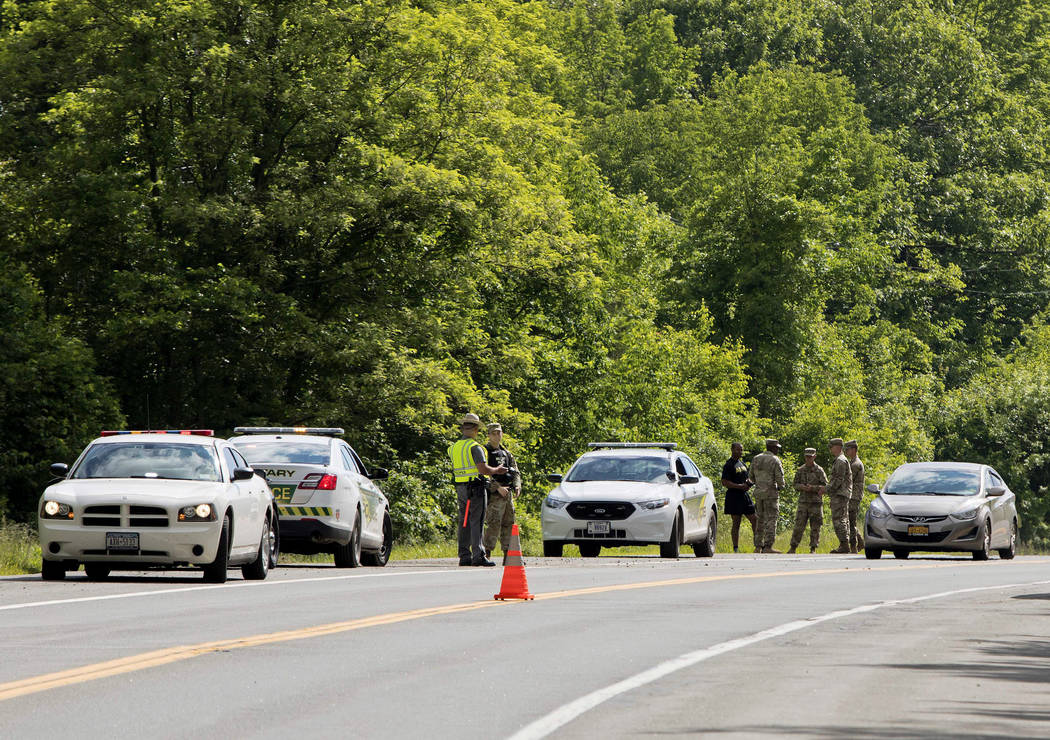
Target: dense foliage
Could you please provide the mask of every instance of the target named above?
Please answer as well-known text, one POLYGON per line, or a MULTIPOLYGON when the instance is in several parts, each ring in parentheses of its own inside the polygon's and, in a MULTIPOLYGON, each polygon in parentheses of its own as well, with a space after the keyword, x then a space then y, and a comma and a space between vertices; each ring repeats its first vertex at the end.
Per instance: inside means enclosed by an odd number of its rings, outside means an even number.
POLYGON ((5 431, 0 456, 8 515, 28 519, 52 461, 69 459, 101 426, 213 427, 222 434, 243 423, 340 424, 365 458, 397 470, 388 484, 400 536, 425 540, 446 528, 452 503, 444 454, 457 416, 468 409, 503 423, 527 473, 526 511, 544 494, 540 474, 567 466, 589 439, 674 439, 714 475, 733 439, 755 449, 764 434, 781 436, 791 456, 832 436, 856 437, 875 481, 902 460, 949 456, 995 462, 1021 497, 1026 539, 1048 542, 1050 343, 1042 317, 1050 294, 1050 12, 1037 0, 908 0, 886 5, 863 0, 532 0, 288 0, 6 0, 0 4, 0 406, 5 431))

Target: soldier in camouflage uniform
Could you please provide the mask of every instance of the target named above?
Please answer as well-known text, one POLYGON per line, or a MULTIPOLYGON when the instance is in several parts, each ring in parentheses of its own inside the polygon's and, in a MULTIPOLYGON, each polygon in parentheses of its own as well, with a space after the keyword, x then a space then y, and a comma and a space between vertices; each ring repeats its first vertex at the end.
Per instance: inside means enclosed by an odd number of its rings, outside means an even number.
POLYGON ((798 504, 789 553, 795 553, 804 533, 808 522, 810 526, 810 553, 815 552, 820 540, 820 532, 823 522, 823 504, 821 491, 828 482, 825 472, 815 461, 816 449, 811 447, 804 450, 805 464, 797 468, 793 483, 794 488, 799 492, 798 504))
POLYGON ((848 508, 849 540, 851 552, 856 553, 863 549, 864 543, 863 538, 857 527, 860 505, 864 491, 865 470, 864 465, 858 455, 858 444, 856 440, 850 440, 844 444, 844 453, 850 463, 852 478, 852 488, 848 508))
POLYGON ((782 448, 776 439, 766 439, 766 451, 755 456, 752 461, 749 476, 754 486, 757 523, 755 530, 755 552, 768 553, 780 553, 772 547, 776 533, 776 526, 779 509, 779 493, 785 486, 783 467, 780 459, 777 455, 782 448))
POLYGON ((500 423, 489 423, 488 428, 488 441, 485 445, 488 455, 488 464, 492 467, 504 466, 507 470, 506 474, 492 475, 488 483, 488 502, 486 511, 483 543, 487 554, 490 558, 498 539, 505 560, 510 543, 511 529, 515 519, 514 500, 521 490, 521 477, 512 453, 502 443, 503 432, 500 423))
POLYGON ((849 501, 852 491, 852 474, 848 459, 842 454, 843 442, 842 438, 834 438, 829 441, 829 449, 833 459, 829 481, 826 487, 826 491, 829 495, 829 499, 832 521, 836 535, 840 541, 839 547, 831 551, 834 554, 850 553, 849 537, 848 512, 849 501))

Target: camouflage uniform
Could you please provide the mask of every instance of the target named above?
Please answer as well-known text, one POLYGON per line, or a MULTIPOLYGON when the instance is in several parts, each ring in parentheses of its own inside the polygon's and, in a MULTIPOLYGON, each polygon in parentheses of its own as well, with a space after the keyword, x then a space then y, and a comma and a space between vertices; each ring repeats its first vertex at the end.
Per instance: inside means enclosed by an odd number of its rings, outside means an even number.
POLYGON ((502 445, 497 449, 492 448, 490 443, 486 443, 485 447, 488 453, 488 463, 492 468, 502 465, 508 469, 508 473, 492 477, 488 486, 488 502, 485 519, 483 544, 487 552, 491 555, 498 539, 500 543, 502 552, 505 556, 510 545, 511 529, 515 519, 514 496, 521 488, 521 477, 512 454, 502 445), (499 490, 500 485, 510 490, 510 495, 503 495, 499 490))
POLYGON ((852 479, 852 489, 848 507, 849 543, 852 549, 859 550, 863 545, 863 538, 857 527, 860 505, 864 491, 865 469, 863 464, 858 455, 850 463, 852 479))
POLYGON ((848 507, 852 489, 852 476, 849 461, 841 452, 833 462, 829 481, 826 487, 826 491, 829 495, 829 501, 833 526, 840 543, 840 548, 849 548, 848 507))
POLYGON ((765 548, 772 548, 776 533, 776 526, 779 509, 779 492, 785 486, 783 467, 780 459, 774 452, 766 451, 755 456, 752 461, 749 476, 754 485, 754 492, 757 520, 754 534, 755 550, 759 551, 765 548))
POLYGON ((820 533, 823 522, 823 499, 822 494, 816 491, 802 490, 806 486, 825 486, 828 481, 827 476, 822 467, 813 462, 802 465, 796 471, 793 483, 794 488, 799 491, 798 506, 790 546, 792 550, 799 546, 808 522, 810 526, 810 546, 812 552, 819 545, 820 533))

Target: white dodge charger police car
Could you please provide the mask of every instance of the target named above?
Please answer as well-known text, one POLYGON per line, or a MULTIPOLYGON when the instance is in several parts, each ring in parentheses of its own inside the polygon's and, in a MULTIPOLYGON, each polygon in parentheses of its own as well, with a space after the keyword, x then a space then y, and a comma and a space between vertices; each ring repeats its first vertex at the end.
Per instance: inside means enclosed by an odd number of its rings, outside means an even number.
POLYGON ((265 482, 227 441, 213 437, 211 430, 167 430, 145 432, 111 431, 90 443, 71 468, 61 462, 51 465, 51 472, 62 480, 48 487, 41 497, 38 508, 43 580, 60 580, 83 564, 89 580, 105 579, 111 571, 200 566, 207 582, 225 583, 228 568, 240 565, 245 579, 264 579, 276 562, 279 545, 272 494, 265 482))
POLYGON ((341 428, 275 427, 236 427, 234 432, 245 435, 230 439, 255 468, 266 475, 277 501, 283 548, 287 552, 307 554, 332 552, 336 567, 383 566, 388 562, 393 537, 388 500, 374 481, 387 478, 389 472, 383 468, 368 469, 350 445, 338 437, 345 433, 341 428))
POLYGON ((686 454, 677 450, 675 443, 592 443, 590 451, 581 456, 565 475, 549 475, 548 480, 558 484, 545 499, 542 509, 542 536, 545 557, 560 557, 566 544, 577 545, 583 557, 596 557, 604 547, 659 544, 661 557, 677 558, 682 544, 691 545, 698 557, 710 557, 716 552, 717 512, 712 483, 686 454))

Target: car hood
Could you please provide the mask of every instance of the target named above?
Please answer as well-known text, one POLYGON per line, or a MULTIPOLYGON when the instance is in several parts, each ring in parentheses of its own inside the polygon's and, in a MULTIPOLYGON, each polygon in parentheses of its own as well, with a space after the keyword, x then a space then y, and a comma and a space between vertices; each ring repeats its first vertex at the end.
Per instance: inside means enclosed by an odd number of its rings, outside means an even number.
POLYGON ((572 501, 607 501, 611 500, 632 501, 644 501, 669 496, 674 488, 674 484, 621 481, 587 481, 583 482, 564 482, 551 494, 556 498, 561 498, 572 501))
POLYGON ((882 494, 881 499, 894 514, 913 516, 918 515, 946 515, 976 508, 987 500, 981 496, 925 495, 912 495, 882 494))
POLYGON ((92 479, 88 480, 65 480, 49 487, 43 497, 55 497, 68 502, 72 498, 80 505, 111 503, 155 503, 161 500, 169 500, 201 503, 207 502, 223 489, 225 483, 208 481, 188 481, 165 479, 92 479))

